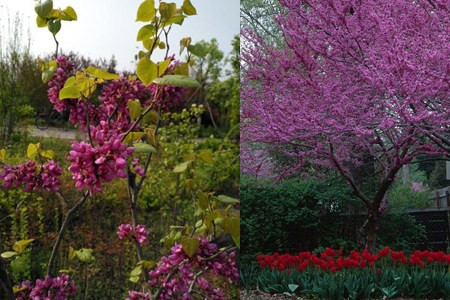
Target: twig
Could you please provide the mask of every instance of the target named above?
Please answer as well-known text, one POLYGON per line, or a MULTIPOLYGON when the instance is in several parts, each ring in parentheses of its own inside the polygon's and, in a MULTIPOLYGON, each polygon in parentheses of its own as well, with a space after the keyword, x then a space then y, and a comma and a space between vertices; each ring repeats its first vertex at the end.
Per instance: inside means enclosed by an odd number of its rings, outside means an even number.
POLYGON ((52 250, 51 256, 49 260, 47 271, 47 275, 51 275, 55 262, 58 250, 62 240, 64 233, 73 214, 74 213, 82 206, 88 197, 88 191, 85 191, 83 195, 79 201, 68 211, 62 224, 56 240, 52 250))
POLYGON ((193 281, 191 282, 188 292, 190 294, 192 293, 194 285, 197 279, 203 272, 203 270, 200 271, 194 275, 193 281))
MULTIPOLYGON (((165 282, 168 282, 175 274, 178 270, 178 267, 185 263, 189 261, 188 259, 185 259, 179 263, 173 267, 174 268, 170 271, 165 280, 165 282)), ((162 287, 161 285, 160 287, 155 294, 154 297, 155 300, 158 300, 161 293, 164 289, 163 285, 162 287)))

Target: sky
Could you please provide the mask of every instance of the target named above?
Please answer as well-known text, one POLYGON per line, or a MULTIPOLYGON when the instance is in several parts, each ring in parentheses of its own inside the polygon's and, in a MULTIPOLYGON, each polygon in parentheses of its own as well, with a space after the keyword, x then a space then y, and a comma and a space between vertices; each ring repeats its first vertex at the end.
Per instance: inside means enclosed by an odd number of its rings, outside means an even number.
MULTIPOLYGON (((136 41, 137 31, 147 23, 135 22, 137 9, 142 0, 53 0, 55 8, 64 8, 69 5, 77 11, 78 21, 72 22, 62 22, 62 27, 57 36, 61 49, 65 52, 73 51, 90 57, 94 59, 101 58, 109 59, 113 54, 118 62, 117 70, 135 71, 134 55, 143 50, 142 43, 136 41)), ((191 36, 193 43, 203 40, 217 39, 221 50, 227 55, 232 49, 231 44, 233 37, 239 33, 240 12, 239 0, 190 0, 197 10, 197 15, 188 17, 184 22, 183 26, 174 26, 169 37, 169 42, 171 46, 171 53, 179 54, 179 40, 184 37, 191 36)), ((37 28, 35 22, 36 14, 34 10, 35 0, 0 0, 0 35, 7 33, 8 15, 13 16, 17 13, 21 15, 23 22, 23 31, 26 38, 28 29, 31 36, 31 53, 38 55, 54 53, 55 45, 51 33, 45 28, 37 28)), ((153 59, 157 61, 163 58, 164 51, 160 50, 153 59)), ((178 7, 182 4, 182 0, 168 0, 165 2, 176 2, 178 7)))

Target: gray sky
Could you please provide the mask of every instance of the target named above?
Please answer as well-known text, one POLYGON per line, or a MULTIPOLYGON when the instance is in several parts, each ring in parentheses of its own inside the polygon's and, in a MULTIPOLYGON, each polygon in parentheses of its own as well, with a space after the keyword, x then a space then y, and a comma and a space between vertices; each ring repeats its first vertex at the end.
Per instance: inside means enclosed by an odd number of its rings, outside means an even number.
MULTIPOLYGON (((135 66, 132 62, 135 54, 142 48, 141 42, 135 42, 138 29, 147 23, 135 22, 137 8, 143 0, 53 0, 55 8, 65 8, 68 4, 76 10, 78 17, 78 21, 72 22, 62 22, 62 28, 57 37, 64 52, 74 51, 93 58, 109 58, 114 54, 118 62, 118 70, 134 70, 135 66)), ((191 36, 194 43, 200 40, 209 40, 215 37, 218 41, 221 50, 227 55, 231 50, 231 43, 233 36, 239 34, 240 11, 239 0, 190 0, 197 9, 197 15, 188 17, 182 27, 175 25, 172 29, 169 39, 171 46, 171 53, 179 54, 179 40, 184 37, 191 36)), ((54 52, 55 46, 51 33, 45 28, 37 28, 35 23, 34 0, 0 0, 0 22, 3 34, 6 23, 7 9, 12 17, 17 11, 23 16, 24 30, 30 29, 32 42, 31 51, 36 54, 45 54, 54 52)), ((163 49, 154 55, 154 61, 163 57, 163 49)), ((165 2, 174 2, 181 6, 182 0, 169 0, 165 2)))

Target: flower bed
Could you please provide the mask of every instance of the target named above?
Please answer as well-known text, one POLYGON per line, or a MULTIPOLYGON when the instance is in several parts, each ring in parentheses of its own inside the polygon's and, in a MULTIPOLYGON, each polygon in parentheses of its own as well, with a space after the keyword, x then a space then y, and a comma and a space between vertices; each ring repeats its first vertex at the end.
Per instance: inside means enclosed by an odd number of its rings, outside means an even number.
POLYGON ((420 299, 429 298, 436 299, 441 298, 450 300, 450 275, 449 271, 450 255, 443 252, 421 251, 416 250, 409 257, 401 251, 394 251, 386 247, 376 253, 370 253, 366 250, 360 252, 353 250, 348 256, 344 256, 342 251, 328 248, 320 254, 313 254, 309 252, 301 252, 297 255, 275 253, 271 255, 257 257, 260 269, 245 278, 245 273, 243 280, 244 286, 254 285, 264 292, 275 293, 295 294, 307 297, 319 297, 325 299, 359 299, 409 297, 420 299))

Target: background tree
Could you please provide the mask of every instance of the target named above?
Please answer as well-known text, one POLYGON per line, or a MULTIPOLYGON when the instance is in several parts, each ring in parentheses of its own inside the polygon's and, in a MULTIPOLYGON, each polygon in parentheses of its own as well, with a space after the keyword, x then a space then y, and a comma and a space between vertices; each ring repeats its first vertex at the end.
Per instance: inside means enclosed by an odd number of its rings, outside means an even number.
POLYGON ((420 155, 427 155, 438 158, 449 155, 449 141, 446 136, 450 127, 450 111, 448 71, 450 52, 449 7, 442 1, 366 1, 362 3, 351 1, 317 1, 281 0, 287 15, 279 15, 278 20, 286 48, 269 46, 255 33, 246 33, 243 55, 244 77, 242 116, 242 138, 246 143, 262 145, 289 158, 289 163, 283 166, 280 175, 296 174, 307 164, 324 171, 335 170, 344 178, 367 207, 367 218, 359 232, 359 244, 366 248, 375 249, 377 226, 383 205, 387 205, 386 194, 400 169, 420 155), (368 191, 364 190, 360 178, 356 178, 354 169, 370 163, 376 180, 368 191))

